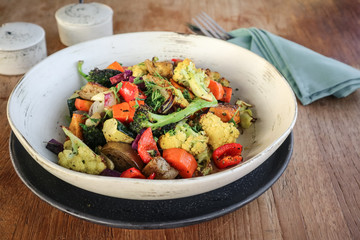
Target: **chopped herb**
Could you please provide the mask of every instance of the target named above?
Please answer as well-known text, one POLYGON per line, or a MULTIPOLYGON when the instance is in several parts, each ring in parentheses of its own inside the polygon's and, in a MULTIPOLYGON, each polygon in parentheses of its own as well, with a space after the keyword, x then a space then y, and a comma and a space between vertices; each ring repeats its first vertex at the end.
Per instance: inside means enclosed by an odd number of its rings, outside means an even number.
POLYGON ((119 99, 118 93, 122 86, 122 82, 118 83, 116 86, 110 87, 110 90, 113 91, 113 92, 115 96, 117 101, 120 102, 120 97, 119 99))

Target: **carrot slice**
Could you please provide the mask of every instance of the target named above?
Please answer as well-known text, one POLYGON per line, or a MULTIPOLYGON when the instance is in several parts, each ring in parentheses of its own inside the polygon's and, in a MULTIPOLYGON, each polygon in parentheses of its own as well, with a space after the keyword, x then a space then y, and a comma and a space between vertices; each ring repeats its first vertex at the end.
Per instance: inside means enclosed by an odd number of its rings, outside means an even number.
POLYGON ((126 123, 130 122, 130 117, 132 121, 132 119, 131 115, 130 106, 128 102, 123 102, 112 106, 113 116, 116 119, 123 123, 126 123))
POLYGON ((167 149, 163 150, 163 158, 173 167, 178 170, 180 175, 184 178, 191 178, 193 175, 197 167, 197 163, 194 157, 189 153, 185 150, 180 148, 169 148, 171 149, 167 149))
POLYGON ((76 136, 80 139, 83 139, 82 128, 80 125, 80 124, 84 124, 86 119, 85 118, 82 114, 74 113, 73 113, 69 127, 69 130, 76 136))
POLYGON ((223 98, 221 99, 220 100, 224 102, 229 103, 231 101, 232 93, 232 89, 231 87, 227 87, 223 86, 224 92, 223 98))
POLYGON ((107 69, 111 69, 116 70, 123 72, 125 71, 124 69, 119 62, 115 61, 107 67, 107 69))
POLYGON ((75 103, 75 108, 81 111, 84 111, 88 112, 89 111, 91 106, 93 103, 93 102, 89 100, 79 99, 81 98, 76 98, 75 103))
MULTIPOLYGON (((209 108, 209 112, 211 112, 217 116, 224 122, 228 122, 232 119, 238 108, 238 106, 237 105, 225 104, 218 104, 217 106, 209 108)), ((236 122, 234 123, 239 123, 240 121, 240 115, 238 114, 237 113, 233 120, 236 122)))
POLYGON ((136 105, 143 105, 145 104, 144 101, 140 100, 134 100, 127 102, 123 102, 112 106, 113 116, 116 119, 123 123, 128 123, 132 122, 135 114, 136 109, 136 105))
POLYGON ((211 92, 217 100, 219 100, 223 98, 224 94, 224 90, 223 86, 219 83, 211 79, 210 78, 210 82, 208 88, 209 88, 211 92))

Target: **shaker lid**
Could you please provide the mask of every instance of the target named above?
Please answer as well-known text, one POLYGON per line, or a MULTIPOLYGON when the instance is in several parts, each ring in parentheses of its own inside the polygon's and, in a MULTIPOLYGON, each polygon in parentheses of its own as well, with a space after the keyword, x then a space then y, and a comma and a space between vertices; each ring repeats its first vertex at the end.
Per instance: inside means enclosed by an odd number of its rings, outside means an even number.
POLYGON ((77 26, 86 25, 96 25, 104 22, 111 18, 113 14, 113 10, 109 6, 99 3, 80 3, 78 4, 73 4, 67 5, 57 10, 55 14, 57 21, 65 25, 73 25, 77 26))
POLYGON ((43 28, 35 24, 23 22, 12 22, 10 23, 6 23, 0 26, 0 51, 15 51, 25 49, 33 46, 39 43, 45 36, 45 32, 43 28))

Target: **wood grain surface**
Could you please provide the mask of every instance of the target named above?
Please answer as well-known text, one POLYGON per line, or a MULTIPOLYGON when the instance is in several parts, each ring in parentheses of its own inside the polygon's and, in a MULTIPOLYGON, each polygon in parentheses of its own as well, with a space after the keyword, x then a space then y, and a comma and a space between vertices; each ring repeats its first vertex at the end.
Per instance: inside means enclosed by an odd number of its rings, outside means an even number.
MULTIPOLYGON (((339 99, 328 97, 317 101, 307 106, 299 105, 298 119, 294 131, 294 150, 292 158, 286 170, 280 178, 271 188, 258 198, 245 206, 231 213, 213 220, 190 226, 172 229, 148 230, 132 230, 108 227, 96 224, 74 217, 55 208, 40 199, 27 188, 16 174, 10 160, 9 151, 9 136, 11 130, 7 121, 6 108, 8 97, 21 76, 0 76, 0 116, 2 127, 0 138, 0 239, 187 239, 360 239, 360 152, 359 148, 360 90, 347 97, 339 99)), ((242 0, 223 0, 150 0, 146 1, 128 0, 100 1, 114 8, 114 33, 162 30, 189 33, 185 23, 202 11, 206 12, 228 31, 242 27, 256 27, 264 29, 360 69, 360 0, 354 0, 242 0)), ((30 22, 41 25, 46 30, 46 42, 49 55, 64 48, 59 39, 54 16, 56 10, 73 1, 23 0, 0 0, 0 24, 16 21, 30 22)))

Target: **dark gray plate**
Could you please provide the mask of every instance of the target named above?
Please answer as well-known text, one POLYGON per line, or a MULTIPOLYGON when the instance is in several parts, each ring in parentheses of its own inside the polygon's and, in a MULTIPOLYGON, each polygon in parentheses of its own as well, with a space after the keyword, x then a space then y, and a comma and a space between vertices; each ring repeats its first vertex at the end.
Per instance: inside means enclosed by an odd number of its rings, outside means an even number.
POLYGON ((181 227, 206 221, 222 216, 235 210, 254 200, 274 184, 286 168, 291 157, 293 149, 293 134, 291 134, 274 154, 255 170, 237 181, 216 190, 198 195, 179 199, 146 201, 132 200, 109 197, 97 194, 78 188, 59 179, 45 170, 27 153, 13 133, 10 135, 10 154, 15 170, 24 183, 40 198, 56 208, 74 216, 99 224, 115 227, 131 229, 156 229, 181 227))

